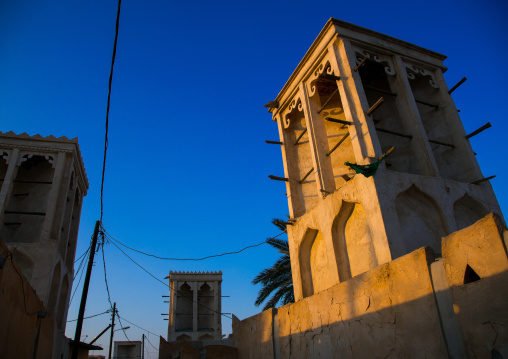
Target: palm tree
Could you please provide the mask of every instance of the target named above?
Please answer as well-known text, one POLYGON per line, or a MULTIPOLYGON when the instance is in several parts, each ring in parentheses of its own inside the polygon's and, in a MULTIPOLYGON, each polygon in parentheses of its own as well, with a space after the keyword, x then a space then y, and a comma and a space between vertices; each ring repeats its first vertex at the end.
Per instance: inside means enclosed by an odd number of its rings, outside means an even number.
MULTIPOLYGON (((255 284, 261 283, 263 286, 259 292, 255 303, 256 307, 260 305, 275 291, 273 295, 264 306, 263 310, 274 308, 280 301, 282 305, 294 302, 293 284, 291 270, 288 241, 274 237, 267 239, 267 243, 279 251, 283 256, 278 259, 272 267, 265 269, 255 277, 252 283, 255 284)), ((285 232, 286 230, 286 223, 279 219, 273 219, 272 223, 285 232)))

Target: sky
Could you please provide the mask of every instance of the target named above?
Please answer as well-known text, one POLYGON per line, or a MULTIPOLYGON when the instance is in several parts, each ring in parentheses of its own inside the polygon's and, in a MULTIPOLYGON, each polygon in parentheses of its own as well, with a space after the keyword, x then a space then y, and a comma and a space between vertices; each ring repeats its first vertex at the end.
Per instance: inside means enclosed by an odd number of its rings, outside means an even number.
MULTIPOLYGON (((450 88, 465 75, 468 80, 452 94, 467 133, 490 121, 494 127, 470 140, 484 175, 498 175, 491 182, 502 209, 508 209, 506 152, 507 114, 506 59, 508 55, 508 4, 503 0, 419 1, 255 1, 187 2, 123 0, 109 115, 109 138, 104 193, 104 225, 109 234, 121 242, 142 251, 166 257, 195 258, 238 250, 280 233, 270 220, 288 214, 284 183, 268 180, 267 174, 284 175, 279 147, 265 144, 263 140, 278 140, 278 128, 262 105, 275 98, 330 16, 448 55, 445 77, 450 88)), ((59 136, 78 137, 90 185, 83 206, 76 257, 85 252, 100 214, 100 190, 108 83, 114 38, 117 5, 116 1, 0 0, 0 131, 59 136)), ((164 301, 169 289, 148 275, 109 243, 104 248, 109 290, 121 317, 149 331, 148 357, 156 358, 160 334, 166 338, 168 305, 164 301)), ((223 270, 223 311, 243 319, 261 311, 253 305, 259 288, 250 282, 263 269, 272 265, 280 254, 266 244, 238 254, 196 262, 163 261, 126 250, 133 259, 162 281, 170 270, 202 271, 223 270)), ((95 259, 85 317, 109 310, 101 252, 95 259)), ((88 342, 108 325, 111 316, 105 314, 85 320, 81 339, 88 342)), ((144 331, 124 321, 129 340, 140 340, 144 331)), ((68 320, 77 319, 80 286, 70 306, 68 320)), ((223 334, 231 333, 231 320, 223 318, 223 334)), ((109 335, 105 335, 96 342, 108 351, 109 335)), ((75 322, 68 322, 66 336, 74 338, 75 322)), ((121 330, 115 332, 115 340, 127 340, 121 330)))

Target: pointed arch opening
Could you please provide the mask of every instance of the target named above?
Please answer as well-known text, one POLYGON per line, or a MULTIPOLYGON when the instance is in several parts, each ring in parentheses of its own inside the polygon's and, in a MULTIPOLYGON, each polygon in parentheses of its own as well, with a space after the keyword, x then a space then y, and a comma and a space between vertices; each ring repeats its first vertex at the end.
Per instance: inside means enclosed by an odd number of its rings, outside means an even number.
POLYGON ((453 207, 455 222, 456 222, 457 230, 460 230, 469 226, 473 224, 485 216, 489 213, 487 209, 479 202, 470 196, 466 192, 466 194, 455 202, 453 207))
POLYGON ((441 254, 441 238, 447 235, 448 231, 444 219, 444 217, 438 205, 434 199, 413 185, 408 189, 398 195, 395 201, 396 209, 405 246, 406 254, 424 246, 430 246, 438 256, 441 254))

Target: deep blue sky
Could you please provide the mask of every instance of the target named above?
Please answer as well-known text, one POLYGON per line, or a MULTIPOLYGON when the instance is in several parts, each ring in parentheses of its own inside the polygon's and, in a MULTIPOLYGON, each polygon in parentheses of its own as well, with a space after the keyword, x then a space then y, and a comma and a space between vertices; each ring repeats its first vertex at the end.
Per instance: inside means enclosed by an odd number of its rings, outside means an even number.
MULTIPOLYGON (((277 140, 277 129, 262 104, 274 99, 329 17, 335 17, 448 55, 446 79, 450 88, 465 75, 469 80, 453 94, 467 133, 490 121, 495 127, 471 140, 485 176, 498 175, 492 182, 502 208, 508 208, 508 192, 503 188, 508 174, 506 167, 507 100, 506 69, 508 34, 506 1, 330 1, 184 2, 123 0, 111 103, 109 148, 105 188, 105 224, 112 235, 127 244, 147 252, 176 257, 198 257, 239 249, 279 233, 269 220, 288 213, 284 184, 267 180, 267 174, 283 174, 280 149, 263 143, 265 139, 277 140)), ((91 187, 84 202, 77 255, 85 251, 100 211, 99 200, 106 101, 117 5, 116 1, 53 1, 1 0, 0 5, 0 131, 73 137, 78 136, 91 187)), ((265 245, 238 255, 192 263, 165 262, 135 254, 131 255, 159 278, 164 278, 170 270, 223 270, 224 311, 245 318, 259 311, 253 304, 258 288, 249 283, 260 270, 272 264, 279 254, 265 245)), ((168 294, 167 288, 142 272, 110 244, 105 250, 111 296, 119 308, 120 315, 150 331, 166 336, 167 323, 160 314, 169 312, 161 296, 168 294)), ((92 315, 109 309, 100 260, 94 268, 86 315, 92 315)), ((108 315, 86 320, 82 336, 88 341, 108 325, 108 315)), ((142 331, 133 326, 126 332, 131 340, 140 340, 142 331)), ((69 311, 69 319, 76 319, 80 290, 69 311)), ((68 323, 67 336, 74 336, 74 323, 68 323)), ((107 349, 109 341, 107 335, 97 342, 107 349)), ((230 320, 224 320, 224 333, 230 333, 230 320)), ((158 347, 158 338, 151 334, 150 341, 158 347)), ((116 333, 116 340, 126 340, 121 332, 116 333)))

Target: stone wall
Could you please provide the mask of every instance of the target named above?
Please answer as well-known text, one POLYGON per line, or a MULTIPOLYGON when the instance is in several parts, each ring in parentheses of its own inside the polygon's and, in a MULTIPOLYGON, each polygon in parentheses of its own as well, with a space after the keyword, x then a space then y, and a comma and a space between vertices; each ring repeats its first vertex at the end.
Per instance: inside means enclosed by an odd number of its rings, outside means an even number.
POLYGON ((43 359, 52 357, 53 344, 56 331, 55 321, 52 317, 38 318, 37 311, 47 311, 36 293, 25 278, 16 263, 16 258, 12 256, 4 244, 0 239, 0 257, 7 258, 2 269, 0 269, 0 316, 2 324, 0 328, 0 358, 35 359, 43 359))
POLYGON ((274 310, 269 310, 241 321, 233 321, 233 335, 241 358, 403 358, 493 358, 508 357, 508 260, 506 248, 507 232, 499 216, 491 214, 471 226, 442 239, 443 258, 435 259, 432 249, 424 247, 295 303, 286 305, 274 310))

